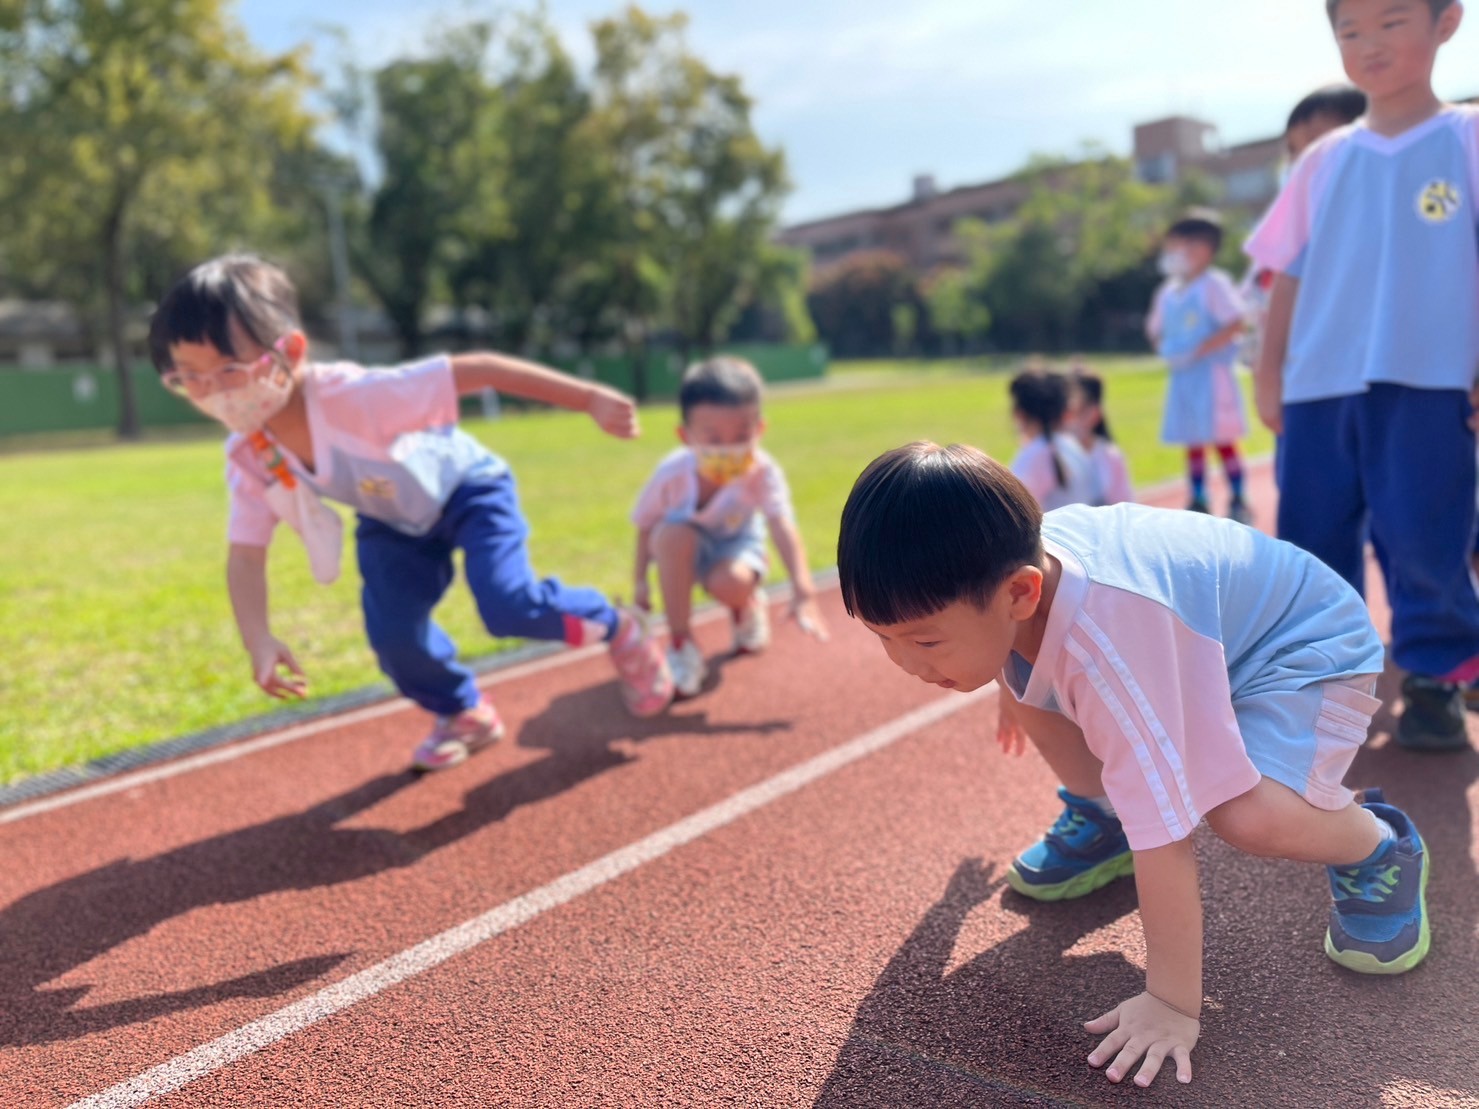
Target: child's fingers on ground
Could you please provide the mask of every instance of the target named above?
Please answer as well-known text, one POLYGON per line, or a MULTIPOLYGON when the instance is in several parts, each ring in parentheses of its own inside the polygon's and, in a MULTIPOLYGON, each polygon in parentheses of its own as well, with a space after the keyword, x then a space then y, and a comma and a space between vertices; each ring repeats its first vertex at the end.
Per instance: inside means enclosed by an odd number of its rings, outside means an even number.
POLYGON ((1179 1045, 1173 1049, 1172 1056, 1176 1065, 1178 1081, 1182 1083, 1191 1083, 1193 1076, 1190 1049, 1179 1045))
POLYGON ((1153 1045, 1146 1051, 1143 1064, 1135 1077, 1136 1084, 1142 1087, 1149 1087, 1158 1075, 1168 1052, 1167 1045, 1158 1043, 1153 1045))
POLYGON ((1128 1040, 1105 1072, 1112 1082, 1119 1082, 1129 1075, 1135 1065, 1146 1053, 1147 1045, 1137 1037, 1128 1040))

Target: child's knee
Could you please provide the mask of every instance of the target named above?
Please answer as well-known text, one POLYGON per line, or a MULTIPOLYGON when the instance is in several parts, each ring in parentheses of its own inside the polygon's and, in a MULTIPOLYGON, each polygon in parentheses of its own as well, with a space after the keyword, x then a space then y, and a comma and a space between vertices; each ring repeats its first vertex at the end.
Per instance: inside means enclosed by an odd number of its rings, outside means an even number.
POLYGON ((737 602, 745 601, 754 590, 759 580, 759 573, 751 565, 735 560, 717 564, 709 573, 704 582, 705 589, 713 596, 721 600, 737 602))
POLYGON ((1207 822, 1218 837, 1239 850, 1252 855, 1273 858, 1286 857, 1289 853, 1287 822, 1281 819, 1280 806, 1260 782, 1258 787, 1215 808, 1206 815, 1207 822))
POLYGON ((679 522, 666 522, 659 525, 654 529, 651 540, 653 552, 660 560, 681 559, 691 559, 697 550, 699 537, 695 528, 688 524, 679 522))

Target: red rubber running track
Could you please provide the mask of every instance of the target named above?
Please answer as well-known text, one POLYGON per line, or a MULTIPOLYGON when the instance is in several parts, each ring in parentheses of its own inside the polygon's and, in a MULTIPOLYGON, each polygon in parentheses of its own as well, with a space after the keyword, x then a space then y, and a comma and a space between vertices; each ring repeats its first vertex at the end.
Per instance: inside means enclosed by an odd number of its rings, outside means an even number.
MULTIPOLYGON (((1423 759, 1393 747, 1384 713, 1351 781, 1379 785, 1416 817, 1432 848, 1433 952, 1424 967, 1398 980, 1367 979, 1334 967, 1320 950, 1329 897, 1319 868, 1245 858, 1198 832, 1206 906, 1206 1014, 1191 1087, 1114 1088, 1084 1061, 1093 1043, 1079 1025, 1139 989, 1143 953, 1130 881, 1070 905, 1035 905, 1003 888, 1003 867, 1055 817, 1054 782, 1035 758, 1005 759, 992 744, 996 695, 943 696, 895 670, 829 593, 834 642, 820 648, 782 627, 768 655, 724 662, 713 689, 649 724, 624 717, 603 656, 576 652, 497 675, 489 682, 513 739, 451 771, 418 780, 404 770, 425 718, 400 702, 296 729, 286 742, 248 743, 0 814, 0 1106, 334 1106, 986 1106, 1160 1104, 1199 1106, 1479 1106, 1479 882, 1475 882, 1479 752, 1423 759)), ((723 651, 727 625, 711 620, 698 633, 709 653, 723 651)), ((1266 468, 1257 470, 1256 501, 1272 506, 1266 468)))

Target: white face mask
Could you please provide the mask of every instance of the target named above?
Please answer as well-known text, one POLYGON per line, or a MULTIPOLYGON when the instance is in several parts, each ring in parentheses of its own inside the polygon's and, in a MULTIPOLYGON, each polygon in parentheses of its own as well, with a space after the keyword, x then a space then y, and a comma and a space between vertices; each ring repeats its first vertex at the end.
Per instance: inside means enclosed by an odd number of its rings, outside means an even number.
POLYGON ((294 383, 292 373, 275 364, 266 374, 256 377, 236 388, 190 398, 192 403, 203 412, 222 423, 231 431, 245 435, 261 430, 264 425, 284 408, 291 396, 294 383))
POLYGON ((1163 275, 1173 278, 1180 278, 1186 276, 1190 268, 1189 260, 1184 251, 1176 250, 1166 250, 1161 253, 1158 263, 1159 270, 1163 275))

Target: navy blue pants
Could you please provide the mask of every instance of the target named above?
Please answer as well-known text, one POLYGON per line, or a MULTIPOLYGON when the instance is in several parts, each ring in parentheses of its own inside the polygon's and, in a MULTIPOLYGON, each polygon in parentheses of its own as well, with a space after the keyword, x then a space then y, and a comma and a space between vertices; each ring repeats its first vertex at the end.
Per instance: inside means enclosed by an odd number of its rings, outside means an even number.
POLYGON ((453 551, 463 550, 465 576, 485 626, 492 635, 578 642, 597 624, 601 639, 615 632, 619 615, 607 599, 595 589, 566 587, 555 578, 536 579, 527 551, 528 526, 520 510, 513 476, 509 474, 462 485, 453 493, 434 529, 424 536, 412 537, 376 520, 360 515, 356 533, 364 615, 369 641, 385 674, 407 698, 437 715, 451 715, 477 704, 479 697, 472 673, 457 661, 455 643, 430 617, 454 577, 453 551))
POLYGON ((1467 394, 1456 390, 1427 390, 1389 384, 1373 384, 1366 394, 1286 405, 1278 462, 1279 502, 1278 535, 1321 558, 1364 594, 1365 542, 1368 536, 1379 551, 1392 611, 1392 653, 1398 666, 1421 675, 1467 679, 1479 652, 1479 600, 1470 564, 1476 537, 1476 440, 1467 423, 1471 411, 1467 394))

